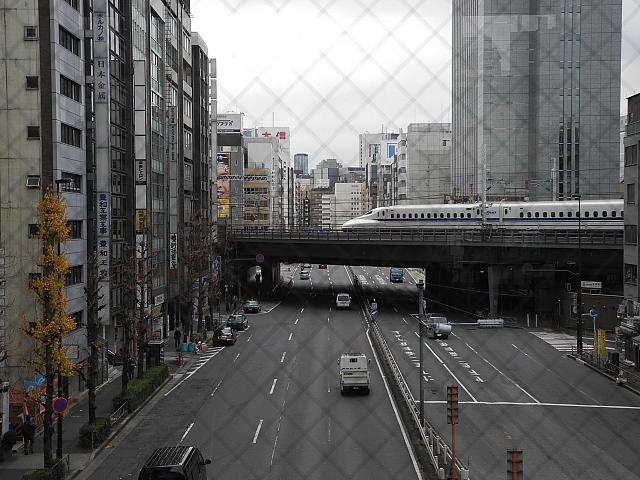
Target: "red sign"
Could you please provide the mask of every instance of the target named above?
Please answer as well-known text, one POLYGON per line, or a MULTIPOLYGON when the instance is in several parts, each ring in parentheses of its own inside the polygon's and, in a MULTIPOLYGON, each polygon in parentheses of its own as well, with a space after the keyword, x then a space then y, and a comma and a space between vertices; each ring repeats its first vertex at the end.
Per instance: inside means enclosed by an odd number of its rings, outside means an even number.
POLYGON ((67 399, 63 397, 58 397, 54 399, 53 398, 52 406, 55 413, 62 413, 67 409, 68 403, 67 399))

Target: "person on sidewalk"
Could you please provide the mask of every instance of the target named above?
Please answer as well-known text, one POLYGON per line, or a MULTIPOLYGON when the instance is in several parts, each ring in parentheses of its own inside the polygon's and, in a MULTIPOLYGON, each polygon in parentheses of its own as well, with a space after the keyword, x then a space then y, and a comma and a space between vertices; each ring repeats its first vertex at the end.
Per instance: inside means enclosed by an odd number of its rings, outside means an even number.
POLYGON ((176 350, 180 347, 181 343, 181 339, 182 335, 179 329, 177 327, 174 333, 174 345, 176 350))
POLYGON ((24 454, 26 455, 33 452, 33 444, 36 428, 32 422, 32 418, 28 415, 26 418, 26 424, 25 422, 22 429, 22 433, 24 440, 24 454))
POLYGON ((17 437, 14 424, 10 422, 9 427, 9 431, 5 432, 0 443, 0 461, 3 461, 5 455, 11 455, 12 449, 15 443, 16 443, 17 437))

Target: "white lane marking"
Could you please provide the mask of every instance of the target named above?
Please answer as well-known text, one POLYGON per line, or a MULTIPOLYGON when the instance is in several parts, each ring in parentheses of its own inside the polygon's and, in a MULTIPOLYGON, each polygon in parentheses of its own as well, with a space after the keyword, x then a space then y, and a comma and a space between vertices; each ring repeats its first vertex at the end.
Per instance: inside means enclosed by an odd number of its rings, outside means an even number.
POLYGON ((270 466, 272 466, 277 444, 282 417, 282 415, 280 415, 280 417, 278 421, 278 425, 276 434, 270 462, 270 466))
POLYGON ((332 442, 331 441, 331 420, 329 416, 328 421, 328 443, 332 442))
POLYGON ((277 382, 277 378, 274 378, 269 394, 270 395, 272 395, 274 391, 277 382))
POLYGON ((396 307, 395 306, 393 307, 395 312, 398 313, 398 311, 396 307))
POLYGON ((247 342, 249 342, 251 339, 252 338, 252 334, 247 338, 247 342))
POLYGON ((424 344, 430 351, 434 356, 442 365, 463 389, 470 397, 475 403, 477 400, 465 386, 456 376, 451 370, 446 363, 443 362, 425 341, 424 344))
POLYGON ((291 341, 293 333, 294 332, 291 332, 288 338, 288 341, 291 341))
POLYGON ((295 323, 294 321, 294 325, 297 325, 299 320, 299 318, 296 318, 295 323))
POLYGON ((330 318, 328 316, 327 320, 328 324, 330 322, 330 318))
POLYGON ((330 306, 329 312, 333 311, 332 310, 332 307, 330 306))
MULTIPOLYGON (((497 401, 479 401, 475 402, 469 401, 459 401, 458 404, 479 405, 492 405, 515 406, 527 406, 550 407, 580 408, 593 409, 625 410, 640 410, 640 406, 612 405, 577 404, 550 403, 546 402, 519 402, 497 401)), ((446 404, 447 400, 426 400, 424 404, 446 404)))
POLYGON ((404 425, 401 420, 398 412, 396 404, 391 394, 386 377, 383 372, 377 355, 372 343, 369 333, 369 329, 367 327, 366 335, 380 374, 386 389, 388 397, 395 415, 398 424, 401 430, 405 444, 413 464, 417 479, 421 479, 422 477, 413 449, 409 441, 404 425))
POLYGON ((286 352, 283 352, 280 362, 281 363, 283 363, 286 356, 286 352))
POLYGON ((263 423, 263 419, 260 419, 259 423, 256 430, 252 443, 255 444, 257 441, 257 439, 263 423))
POLYGON ((198 363, 187 372, 181 380, 168 391, 164 395, 165 398, 176 389, 180 386, 194 374, 212 358, 224 350, 225 347, 217 347, 216 349, 210 350, 211 354, 210 352, 204 353, 200 363, 198 363))
POLYGON ((238 353, 235 357, 233 361, 234 364, 239 357, 241 355, 238 353))
POLYGON ((349 280, 353 288, 353 282, 349 274, 346 266, 344 266, 344 267, 347 277, 349 280))
POLYGON ((211 394, 211 397, 213 397, 216 392, 219 388, 222 382, 222 379, 221 379, 216 386, 211 394))
POLYGON ((408 324, 407 320, 403 317, 402 319, 406 325, 407 324, 408 324))
MULTIPOLYGON (((487 359, 482 355, 478 353, 475 349, 465 342, 465 345, 470 349, 477 355, 482 359, 496 371, 503 376, 512 383, 526 395, 530 398, 536 403, 541 403, 537 399, 530 394, 516 382, 507 375, 502 372, 487 359)), ((459 338, 458 336, 454 334, 455 337, 459 338)))
POLYGON ((304 309, 304 307, 303 307, 300 312, 301 313, 303 313, 304 309))
POLYGON ((185 432, 181 438, 179 442, 180 443, 184 442, 183 441, 186 437, 194 425, 192 422, 185 432))

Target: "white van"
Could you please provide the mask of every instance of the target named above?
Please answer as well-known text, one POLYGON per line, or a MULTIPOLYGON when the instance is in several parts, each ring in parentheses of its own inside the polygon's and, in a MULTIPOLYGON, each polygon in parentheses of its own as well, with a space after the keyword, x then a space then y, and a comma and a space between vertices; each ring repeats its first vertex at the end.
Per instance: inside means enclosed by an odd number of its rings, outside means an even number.
POLYGON ((339 360, 340 389, 342 396, 348 392, 361 392, 368 395, 370 391, 370 377, 368 369, 369 362, 364 354, 360 353, 352 352, 342 354, 339 360))
POLYGON ((336 299, 336 308, 339 309, 349 309, 350 307, 351 296, 347 293, 338 293, 336 299))

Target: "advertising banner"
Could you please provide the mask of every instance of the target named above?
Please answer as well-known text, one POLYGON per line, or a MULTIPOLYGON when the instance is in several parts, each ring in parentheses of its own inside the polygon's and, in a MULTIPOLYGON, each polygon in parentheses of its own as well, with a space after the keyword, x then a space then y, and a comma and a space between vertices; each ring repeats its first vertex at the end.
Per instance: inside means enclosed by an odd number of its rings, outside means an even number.
POLYGON ((217 190, 218 212, 218 218, 229 218, 229 193, 230 189, 229 184, 230 162, 230 152, 219 152, 217 155, 217 190))

